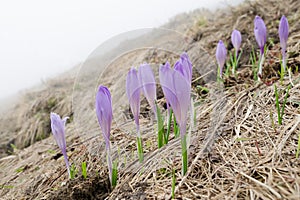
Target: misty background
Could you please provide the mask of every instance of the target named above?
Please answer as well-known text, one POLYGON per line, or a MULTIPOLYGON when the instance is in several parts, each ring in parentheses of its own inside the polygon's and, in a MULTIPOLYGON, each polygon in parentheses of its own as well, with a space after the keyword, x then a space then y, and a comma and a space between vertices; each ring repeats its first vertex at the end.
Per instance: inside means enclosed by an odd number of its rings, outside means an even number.
POLYGON ((139 0, 89 0, 85 1, 69 0, 53 0, 49 1, 29 0, 24 1, 20 0, 0 1, 0 100, 15 94, 26 88, 36 85, 47 79, 55 76, 79 64, 86 59, 93 50, 106 40, 118 34, 136 29, 157 27, 167 23, 169 19, 178 14, 184 12, 189 12, 198 8, 207 8, 212 10, 230 5, 236 5, 244 0, 216 0, 212 1, 202 0, 175 0, 171 1, 153 0, 149 1, 139 0))

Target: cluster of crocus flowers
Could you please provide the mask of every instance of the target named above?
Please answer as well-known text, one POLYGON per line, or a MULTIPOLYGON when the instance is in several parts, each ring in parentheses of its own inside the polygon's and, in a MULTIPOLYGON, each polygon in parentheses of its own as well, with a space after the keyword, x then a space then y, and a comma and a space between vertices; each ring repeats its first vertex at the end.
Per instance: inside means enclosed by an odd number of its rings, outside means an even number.
POLYGON ((160 83, 162 87, 166 100, 170 105, 176 118, 177 123, 179 126, 181 139, 182 151, 182 172, 184 176, 187 171, 188 160, 187 153, 187 149, 186 126, 188 114, 188 109, 190 108, 191 98, 191 89, 192 69, 192 65, 186 53, 183 53, 179 61, 175 65, 173 70, 168 62, 160 67, 159 71, 159 75, 160 83))
POLYGON ((258 45, 260 49, 260 59, 259 64, 258 77, 261 78, 262 76, 262 68, 264 60, 264 52, 267 36, 267 30, 264 22, 262 18, 258 16, 256 16, 254 22, 254 34, 258 45))
POLYGON ((65 125, 68 118, 69 117, 66 117, 62 119, 61 118, 58 114, 51 112, 50 115, 51 124, 51 128, 52 132, 57 144, 61 150, 63 155, 64 159, 67 169, 69 176, 70 178, 71 176, 70 171, 70 167, 66 150, 65 130, 65 125))
POLYGON ((95 105, 98 122, 102 131, 106 146, 107 158, 108 167, 109 171, 109 178, 112 186, 114 187, 116 184, 117 177, 116 167, 113 167, 111 156, 110 139, 110 134, 113 115, 112 108, 112 103, 111 96, 110 92, 107 87, 100 85, 97 92, 96 97, 95 105))

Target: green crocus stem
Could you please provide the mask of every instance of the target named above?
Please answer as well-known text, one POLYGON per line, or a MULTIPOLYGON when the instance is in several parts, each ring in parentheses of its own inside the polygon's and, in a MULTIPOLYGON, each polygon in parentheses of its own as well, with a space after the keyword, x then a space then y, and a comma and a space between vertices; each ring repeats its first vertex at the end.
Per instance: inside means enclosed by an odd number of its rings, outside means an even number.
POLYGON ((161 148, 164 144, 164 128, 163 121, 160 110, 156 103, 155 102, 156 109, 157 121, 158 131, 157 129, 158 133, 158 148, 161 148))
POLYGON ((112 174, 112 182, 111 183, 113 188, 117 185, 118 171, 117 169, 118 163, 117 161, 114 161, 113 165, 112 174))
POLYGON ((137 148, 138 152, 139 162, 142 163, 144 159, 143 148, 142 142, 142 138, 141 137, 137 137, 137 148))
POLYGON ((186 134, 183 134, 185 135, 181 136, 181 140, 182 154, 182 175, 184 176, 186 174, 188 167, 188 161, 187 146, 186 134))

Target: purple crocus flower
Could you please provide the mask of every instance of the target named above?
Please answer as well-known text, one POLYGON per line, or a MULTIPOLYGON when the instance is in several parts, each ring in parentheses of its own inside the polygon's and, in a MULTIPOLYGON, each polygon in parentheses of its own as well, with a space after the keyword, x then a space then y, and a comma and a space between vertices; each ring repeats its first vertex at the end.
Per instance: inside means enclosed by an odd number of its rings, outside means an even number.
POLYGON ((175 70, 179 72, 185 77, 189 84, 191 84, 192 76, 192 64, 189 58, 187 53, 185 52, 183 53, 182 53, 179 60, 175 63, 174 68, 175 70))
POLYGON ((262 56, 264 53, 264 47, 266 42, 267 34, 267 30, 264 22, 261 17, 257 16, 256 15, 254 22, 254 32, 257 43, 260 49, 260 55, 262 56))
POLYGON ((141 88, 137 73, 136 69, 133 68, 132 67, 128 73, 126 81, 126 90, 127 96, 129 100, 130 107, 134 117, 137 129, 137 136, 140 137, 139 123, 140 105, 140 92, 141 88))
POLYGON ((107 87, 100 85, 97 92, 96 97, 95 105, 97 118, 98 118, 98 122, 101 128, 106 145, 106 149, 109 149, 110 147, 110 133, 112 121, 112 115, 113 117, 112 110, 112 106, 111 95, 107 87))
POLYGON ((216 58, 219 66, 220 72, 220 77, 222 77, 223 72, 223 68, 226 61, 227 51, 227 50, 222 40, 221 39, 218 43, 216 51, 216 58))
POLYGON ((235 48, 236 58, 238 57, 238 52, 240 48, 242 39, 241 33, 237 30, 233 30, 232 34, 231 35, 231 40, 234 47, 235 48))
POLYGON ((64 157, 65 162, 69 176, 70 178, 70 172, 68 158, 66 150, 65 130, 65 126, 66 122, 69 117, 66 117, 62 119, 61 118, 58 114, 51 112, 50 114, 51 126, 52 132, 57 144, 61 150, 64 157))
POLYGON ((280 43, 282 54, 282 58, 283 62, 284 70, 286 69, 286 54, 287 42, 289 34, 289 26, 287 18, 283 15, 281 18, 279 26, 279 30, 278 31, 279 33, 280 43))
POLYGON ((111 95, 107 87, 100 85, 98 89, 98 91, 96 95, 96 100, 95 105, 97 118, 102 131, 103 135, 106 145, 107 156, 107 160, 109 172, 109 177, 111 184, 112 182, 112 164, 110 148, 110 133, 112 121, 112 115, 113 117, 112 110, 112 104, 111 95))
POLYGON ((138 77, 141 88, 142 86, 143 92, 144 94, 153 111, 155 114, 156 116, 156 108, 155 104, 156 98, 156 84, 154 75, 152 70, 149 64, 142 64, 139 68, 138 73, 138 77))
POLYGON ((190 84, 186 81, 185 77, 178 71, 170 68, 170 64, 167 62, 166 64, 160 67, 159 71, 159 75, 160 81, 163 91, 164 94, 168 102, 171 106, 173 111, 176 118, 177 123, 179 124, 181 136, 183 137, 186 133, 186 127, 187 115, 188 109, 190 105, 190 96, 191 88, 190 84))

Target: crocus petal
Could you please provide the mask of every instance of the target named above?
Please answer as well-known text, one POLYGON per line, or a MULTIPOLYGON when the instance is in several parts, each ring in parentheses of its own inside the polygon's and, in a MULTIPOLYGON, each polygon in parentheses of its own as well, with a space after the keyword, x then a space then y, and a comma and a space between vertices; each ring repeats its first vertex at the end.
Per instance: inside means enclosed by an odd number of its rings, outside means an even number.
POLYGON ((241 33, 237 30, 233 30, 233 31, 231 35, 231 40, 234 47, 237 52, 240 48, 242 39, 241 33))
POLYGON ((143 92, 154 113, 156 113, 156 108, 155 104, 156 98, 156 84, 154 75, 152 70, 149 64, 142 64, 139 68, 138 73, 138 77, 141 87, 143 88, 143 92))
POLYGON ((262 55, 264 52, 264 48, 266 41, 267 34, 267 30, 264 22, 261 17, 257 16, 256 15, 254 22, 254 32, 257 43, 260 49, 262 55))
POLYGON ((224 65, 226 61, 227 51, 227 50, 222 40, 221 39, 218 43, 216 51, 216 57, 220 70, 220 76, 222 76, 223 70, 224 65))
POLYGON ((280 44, 283 52, 285 53, 287 44, 287 42, 289 34, 289 26, 287 18, 283 15, 281 18, 279 26, 279 30, 278 33, 279 31, 280 44))
POLYGON ((179 72, 186 78, 187 82, 191 84, 192 76, 192 64, 189 58, 187 53, 185 52, 183 53, 182 53, 179 60, 175 63, 174 68, 175 70, 179 72))
MULTIPOLYGON (((126 91, 129 102, 137 127, 139 126, 139 122, 140 106, 140 92, 141 88, 136 69, 133 68, 132 67, 128 73, 126 81, 126 91)), ((138 131, 139 133, 139 130, 138 131)))
POLYGON ((65 121, 61 119, 61 118, 58 114, 54 113, 51 113, 50 115, 51 123, 51 127, 53 135, 57 143, 57 144, 62 151, 66 151, 65 131, 65 121))
POLYGON ((175 70, 171 69, 169 63, 164 64, 166 65, 160 67, 159 75, 160 79, 160 81, 163 91, 164 94, 171 106, 177 121, 180 127, 180 131, 182 136, 186 134, 186 125, 187 115, 188 109, 190 105, 190 97, 191 87, 187 81, 183 77, 181 73, 175 70))
POLYGON ((68 158, 66 151, 65 131, 65 124, 68 117, 63 118, 65 119, 61 119, 61 117, 57 114, 52 112, 50 113, 51 127, 52 132, 57 144, 61 150, 64 157, 64 158, 69 176, 70 176, 70 174, 68 158))
POLYGON ((99 85, 98 91, 96 95, 96 101, 95 103, 96 113, 98 120, 100 126, 106 143, 106 148, 109 148, 110 133, 112 121, 112 108, 111 95, 107 87, 99 85))

